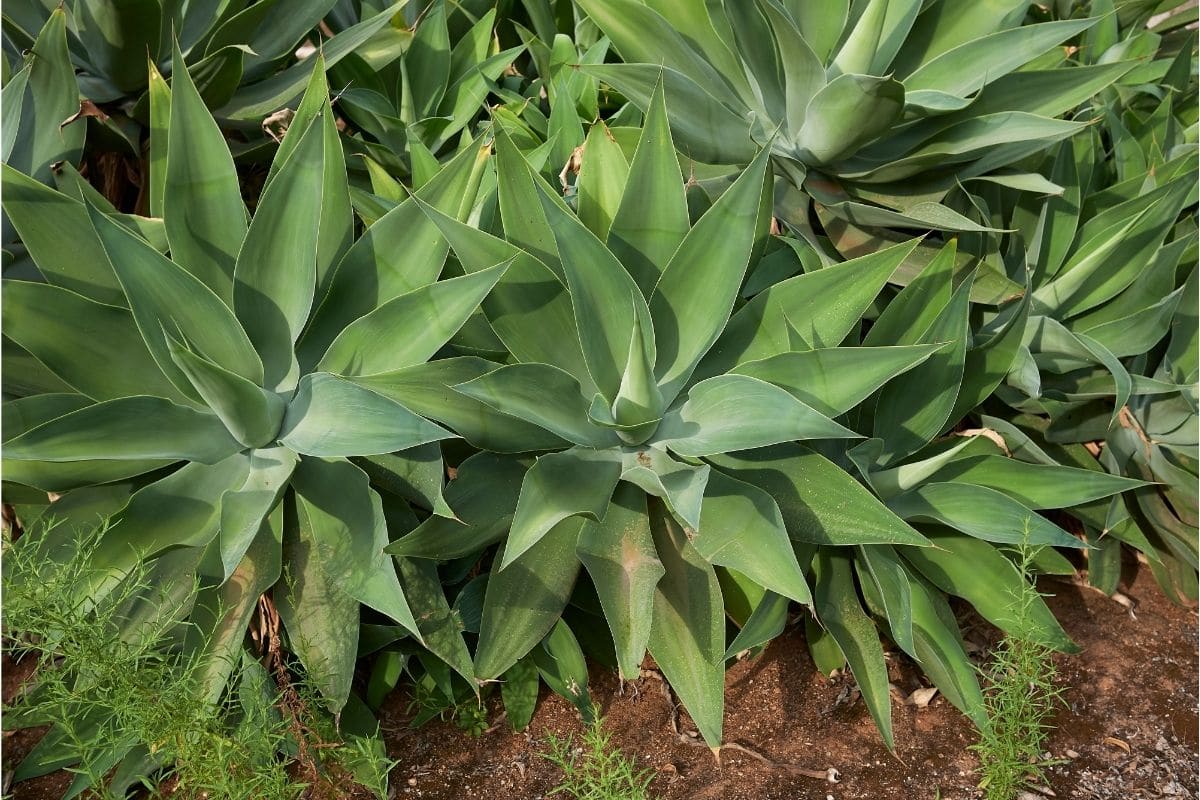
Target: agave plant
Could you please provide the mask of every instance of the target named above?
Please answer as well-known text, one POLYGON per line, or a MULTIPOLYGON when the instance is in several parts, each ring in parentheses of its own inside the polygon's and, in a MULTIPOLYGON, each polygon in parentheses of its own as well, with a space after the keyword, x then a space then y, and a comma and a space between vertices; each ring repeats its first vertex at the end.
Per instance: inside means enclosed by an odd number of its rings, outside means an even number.
POLYGON ((1011 446, 1029 461, 1067 463, 1155 482, 1114 501, 1069 509, 1097 549, 1089 560, 1090 580, 1107 592, 1115 591, 1120 575, 1120 543, 1126 543, 1143 553, 1169 597, 1196 596, 1196 322, 1196 144, 1172 109, 1195 107, 1195 86, 1189 75, 1190 51, 1173 59, 1162 100, 1146 113, 1110 107, 1102 129, 1117 156, 1111 167, 1100 157, 1100 136, 1081 137, 1060 147, 1049 173, 1067 192, 1032 209, 1017 208, 1015 222, 1031 232, 1028 265, 1033 286, 1033 307, 1016 361, 998 397, 1015 410, 984 421, 1003 431, 1011 446))
MULTIPOLYGON (((334 4, 333 0, 311 0, 289 4, 287 14, 280 13, 276 0, 262 0, 201 4, 146 0, 122 3, 81 0, 59 7, 36 0, 17 0, 6 5, 3 18, 4 50, 9 62, 22 65, 4 91, 5 122, 16 139, 13 165, 49 184, 49 164, 65 158, 75 164, 83 144, 85 119, 94 120, 94 149, 123 151, 140 160, 145 130, 150 123, 149 92, 160 71, 170 76, 174 41, 207 105, 224 120, 252 120, 251 132, 266 117, 303 94, 314 60, 295 60, 294 51, 307 38, 321 42, 313 33, 334 4), (57 144, 58 150, 26 163, 29 150, 38 155, 57 144)), ((322 43, 326 67, 381 35, 393 17, 394 7, 366 18, 322 43)))
MULTIPOLYGON (((60 7, 49 14, 44 25, 39 26, 29 53, 18 61, 22 66, 6 79, 1 100, 3 108, 3 145, 0 154, 3 161, 44 183, 51 183, 51 164, 61 161, 78 162, 84 143, 85 125, 68 122, 80 109, 79 96, 67 46, 65 12, 60 7)), ((5 244, 11 238, 5 230, 5 244)))
MULTIPOLYGON (((448 409, 469 401, 491 411, 473 424, 460 416, 452 427, 483 452, 462 461, 445 497, 455 516, 434 516, 389 546, 389 552, 415 559, 473 559, 500 542, 482 601, 473 676, 518 685, 537 672, 585 706, 577 638, 561 617, 583 565, 605 618, 621 675, 636 676, 648 649, 712 746, 720 743, 724 660, 754 644, 790 600, 811 604, 845 650, 861 645, 865 612, 853 617, 846 606, 851 546, 925 548, 929 541, 901 520, 844 470, 798 440, 826 446, 856 434, 835 420, 896 376, 925 364, 944 345, 941 338, 898 346, 838 348, 915 242, 785 281, 734 311, 735 302, 765 225, 762 209, 769 154, 766 150, 693 224, 659 88, 630 162, 602 124, 593 127, 584 147, 576 216, 535 173, 503 131, 496 129, 499 201, 507 242, 425 206, 470 274, 512 262, 481 308, 512 359, 503 365, 468 357, 442 360, 448 409), (746 627, 727 649, 723 619, 727 610, 746 627), (804 576, 820 544, 816 594, 804 576)), ((932 609, 941 601, 935 591, 921 610, 938 640, 926 653, 961 647, 932 609)), ((354 369, 342 377, 401 400, 408 395, 354 369)), ((428 415, 449 423, 445 410, 431 407, 428 415)), ((888 730, 885 704, 878 720, 888 730)))
POLYGON ((339 107, 352 125, 374 141, 353 144, 370 159, 419 185, 437 168, 437 157, 452 149, 460 134, 478 120, 489 92, 499 89, 496 82, 523 50, 522 46, 500 50, 495 40, 496 10, 491 9, 474 19, 465 8, 459 7, 457 16, 448 12, 445 0, 435 0, 427 4, 408 4, 403 11, 411 28, 403 31, 404 39, 389 47, 369 46, 347 56, 330 73, 335 84, 346 87, 339 95, 339 107), (463 31, 457 23, 465 19, 470 23, 463 31), (451 42, 452 29, 458 36, 451 42))
POLYGON ((979 227, 947 201, 963 182, 982 181, 1039 190, 1045 183, 1020 165, 1022 160, 1077 132, 1086 121, 1056 119, 1128 72, 1132 64, 1121 61, 1085 67, 1069 66, 1059 46, 1088 30, 1096 19, 1050 21, 1022 26, 1030 2, 998 2, 961 9, 949 2, 877 0, 816 5, 784 0, 707 3, 701 7, 658 0, 580 1, 627 63, 580 67, 644 108, 661 68, 666 82, 672 129, 682 153, 705 164, 746 164, 758 145, 770 147, 775 170, 805 194, 789 191, 777 203, 777 215, 809 239, 808 196, 844 222, 868 226, 971 231, 979 227))
MULTIPOLYGON (((506 270, 506 265, 438 282, 448 247, 417 202, 464 218, 473 204, 487 148, 468 146, 411 201, 395 209, 355 241, 345 168, 320 60, 252 217, 249 221, 230 153, 177 51, 164 162, 164 226, 170 258, 117 219, 4 166, 4 203, 42 278, 5 281, 4 334, 30 356, 24 368, 5 375, 4 458, 6 501, 30 503, 31 489, 64 494, 44 514, 90 526, 101 512, 115 519, 90 559, 97 580, 78 587, 80 603, 88 604, 141 562, 151 558, 155 583, 194 575, 202 587, 190 616, 190 640, 206 648, 208 698, 216 702, 238 663, 247 626, 263 594, 273 595, 290 644, 335 712, 347 704, 357 648, 361 603, 440 651, 435 601, 421 597, 421 622, 415 620, 392 559, 381 552, 388 539, 385 514, 401 521, 412 514, 402 495, 384 500, 369 485, 368 473, 387 480, 429 511, 440 507, 442 464, 437 442, 454 435, 391 398, 338 376, 351 365, 368 373, 384 373, 421 388, 431 382, 404 376, 442 348, 506 270)), ((21 546, 72 547, 74 525, 59 525, 51 541, 21 540, 21 546)), ((47 745, 23 774, 57 767, 52 746, 47 745)), ((405 583, 420 587, 424 573, 414 568, 405 583)))

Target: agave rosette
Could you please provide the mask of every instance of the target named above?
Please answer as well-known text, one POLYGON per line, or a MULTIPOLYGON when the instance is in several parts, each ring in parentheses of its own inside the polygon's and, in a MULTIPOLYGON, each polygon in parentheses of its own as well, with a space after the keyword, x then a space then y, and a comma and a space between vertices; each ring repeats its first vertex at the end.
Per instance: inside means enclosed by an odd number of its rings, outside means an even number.
MULTIPOLYGON (((191 616, 195 634, 208 650, 208 696, 216 701, 236 664, 248 623, 263 593, 273 595, 291 645, 334 711, 346 705, 357 652, 360 604, 375 610, 452 662, 439 645, 436 597, 422 598, 422 622, 416 622, 392 558, 384 555, 388 518, 403 524, 413 516, 405 498, 430 511, 440 507, 443 467, 437 443, 454 435, 393 398, 341 378, 348 364, 407 377, 415 391, 437 385, 412 375, 459 330, 507 267, 438 281, 449 248, 417 202, 464 218, 474 203, 488 148, 471 143, 412 200, 392 210, 356 240, 345 167, 319 60, 252 218, 248 217, 229 150, 182 65, 167 100, 169 153, 152 163, 152 177, 162 181, 167 256, 117 218, 4 167, 5 206, 40 272, 39 280, 6 280, 4 294, 5 334, 20 354, 6 380, 4 464, 7 500, 32 504, 31 491, 66 493, 43 514, 92 526, 101 513, 114 521, 92 556, 95 584, 79 587, 81 602, 106 590, 140 559, 152 559, 157 580, 197 577, 202 587, 191 616), (402 492, 384 499, 369 485, 368 473, 402 492)), ((71 546, 73 525, 59 525, 45 547, 71 546)), ((429 576, 418 567, 401 571, 406 584, 422 592, 429 576)))
POLYGON ((627 63, 580 67, 644 108, 660 69, 664 70, 672 128, 681 151, 700 163, 747 164, 757 144, 770 146, 776 171, 805 194, 785 193, 776 212, 799 233, 808 231, 806 194, 843 222, 857 226, 972 231, 979 227, 950 202, 961 182, 989 181, 1036 190, 1043 183, 1020 167, 1020 161, 1079 131, 1084 121, 1056 119, 1116 80, 1133 65, 1122 62, 1082 67, 1067 65, 1061 45, 1091 28, 1096 19, 1060 20, 1023 25, 1031 3, 1007 0, 960 9, 948 2, 877 0, 816 5, 782 0, 711 3, 698 7, 666 0, 581 1, 627 63))
POLYGON ((986 406, 995 416, 984 420, 1002 431, 1017 456, 1038 463, 1064 463, 1152 482, 1111 501, 1069 508, 1096 549, 1089 560, 1089 579, 1107 592, 1115 591, 1120 575, 1120 544, 1126 543, 1143 553, 1169 597, 1196 596, 1196 270, 1197 173, 1194 134, 1174 110, 1194 108, 1196 87, 1190 75, 1191 51, 1183 50, 1169 61, 1158 102, 1137 102, 1143 111, 1109 105, 1102 127, 1118 157, 1110 164, 1102 156, 1100 134, 1084 135, 1062 145, 1048 168, 1050 179, 1065 187, 1064 194, 1037 204, 1023 204, 1014 211, 1014 224, 1029 232, 1028 266, 1032 284, 1032 309, 1014 365, 996 398, 1004 403, 986 406))
MULTIPOLYGON (((496 131, 499 202, 507 242, 428 208, 468 273, 512 262, 481 310, 513 358, 489 369, 470 356, 451 360, 471 379, 445 383, 449 392, 492 409, 480 425, 459 418, 452 427, 483 452, 464 460, 445 497, 456 517, 433 516, 388 549, 409 558, 459 560, 501 542, 483 599, 474 671, 484 682, 535 666, 546 676, 580 648, 561 618, 583 565, 592 581, 622 675, 633 676, 648 649, 712 745, 720 743, 724 660, 758 642, 788 600, 813 603, 805 573, 820 545, 819 569, 842 573, 854 545, 924 549, 928 542, 840 467, 800 440, 831 451, 855 433, 836 421, 891 380, 928 362, 944 345, 943 339, 883 347, 839 347, 916 242, 783 281, 735 310, 735 301, 765 228, 766 150, 693 224, 660 90, 656 94, 630 162, 604 125, 593 126, 584 149, 576 217, 538 176, 502 131, 496 131), (727 609, 746 628, 731 653, 723 636, 727 609), (722 591, 747 597, 741 614, 722 591), (749 618, 766 600, 769 607, 752 627, 749 618), (513 435, 516 423, 538 435, 513 435)), ((854 584, 818 575, 817 608, 837 627, 844 592, 854 584)), ((859 639, 868 616, 860 609, 848 634, 859 639)), ((573 696, 583 706, 585 687, 576 685, 573 696)))

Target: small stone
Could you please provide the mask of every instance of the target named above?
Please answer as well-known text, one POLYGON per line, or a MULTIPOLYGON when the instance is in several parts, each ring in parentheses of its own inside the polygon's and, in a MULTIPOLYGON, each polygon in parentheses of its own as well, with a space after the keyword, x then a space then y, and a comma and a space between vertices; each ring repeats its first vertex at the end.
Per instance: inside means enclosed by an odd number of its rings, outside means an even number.
POLYGON ((1076 751, 1072 749, 1067 749, 1065 754, 1068 758, 1073 759, 1079 758, 1080 754, 1076 751))
POLYGON ((415 777, 412 777, 408 778, 407 783, 410 786, 414 786, 414 788, 417 784, 417 780, 415 777))

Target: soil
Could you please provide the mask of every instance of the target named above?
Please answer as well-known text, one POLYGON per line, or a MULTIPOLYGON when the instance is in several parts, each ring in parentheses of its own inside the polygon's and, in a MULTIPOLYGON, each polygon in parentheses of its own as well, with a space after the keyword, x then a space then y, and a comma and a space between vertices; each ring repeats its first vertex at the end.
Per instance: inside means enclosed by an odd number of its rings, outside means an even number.
MULTIPOLYGON (((976 759, 967 748, 975 739, 971 724, 940 695, 922 709, 904 701, 924 685, 915 666, 899 653, 889 655, 896 753, 886 750, 848 674, 828 679, 816 671, 803 642, 802 626, 793 626, 756 657, 732 665, 727 673, 726 742, 719 762, 695 737, 686 713, 678 714, 679 735, 672 730, 673 704, 654 671, 621 688, 614 673, 594 668, 589 689, 601 707, 614 743, 652 773, 651 795, 666 800, 876 800, 886 798, 963 800, 983 796, 976 788, 976 759), (823 773, 836 769, 837 783, 800 772, 823 773)), ((1049 769, 1047 787, 1030 798, 1049 796, 1082 800, 1197 799, 1198 714, 1197 709, 1197 613, 1168 603, 1147 571, 1131 563, 1120 591, 1132 609, 1075 582, 1049 579, 1040 586, 1065 629, 1084 649, 1082 654, 1055 658, 1066 698, 1047 746, 1048 755, 1063 762, 1049 769)), ((475 739, 448 722, 435 721, 415 731, 407 726, 408 697, 400 690, 389 698, 381 715, 390 756, 400 761, 392 776, 394 798, 532 800, 549 797, 562 775, 541 756, 548 735, 565 736, 582 730, 577 713, 567 702, 545 690, 528 731, 515 733, 501 720, 498 697, 488 709, 494 727, 475 739)), ((12 787, 14 800, 60 797, 69 776, 58 774, 12 787)), ((983 656, 997 633, 964 608, 961 616, 967 641, 983 656)), ((38 736, 20 731, 4 739, 4 769, 9 772, 38 736)), ((24 677, 6 660, 3 685, 6 701, 24 677)))
MULTIPOLYGON (((939 694, 925 709, 903 704, 903 699, 924 685, 915 666, 900 653, 889 655, 889 672, 896 689, 892 711, 897 753, 889 754, 848 674, 827 679, 814 668, 798 624, 770 644, 760 656, 732 665, 727 674, 725 741, 748 749, 778 766, 771 766, 741 750, 725 747, 719 765, 706 746, 672 732, 672 703, 654 677, 644 677, 621 691, 615 673, 594 668, 588 689, 601 707, 614 743, 655 774, 650 791, 663 800, 879 800, 885 798, 962 800, 978 797, 975 756, 966 748, 976 740, 971 724, 939 694), (795 773, 796 768, 816 772, 837 769, 838 783, 795 773)), ((1120 593, 1133 601, 1133 614, 1117 602, 1074 582, 1047 580, 1041 587, 1061 624, 1084 650, 1082 654, 1056 658, 1067 703, 1056 716, 1047 751, 1064 762, 1048 771, 1051 796, 1081 800, 1131 800, 1197 797, 1198 716, 1197 711, 1197 616, 1195 610, 1171 605, 1147 571, 1132 564, 1120 593)), ((546 736, 578 733, 583 727, 572 705, 545 690, 529 730, 516 734, 505 725, 474 740, 450 723, 436 722, 414 731, 403 726, 407 698, 399 691, 389 700, 384 715, 390 754, 402 762, 392 774, 397 798, 540 800, 557 785, 562 773, 540 756, 546 736)), ((995 640, 995 630, 964 610, 964 633, 982 655, 995 640)), ((695 730, 683 712, 680 729, 695 730)), ((493 700, 491 720, 499 718, 500 708, 493 700)))

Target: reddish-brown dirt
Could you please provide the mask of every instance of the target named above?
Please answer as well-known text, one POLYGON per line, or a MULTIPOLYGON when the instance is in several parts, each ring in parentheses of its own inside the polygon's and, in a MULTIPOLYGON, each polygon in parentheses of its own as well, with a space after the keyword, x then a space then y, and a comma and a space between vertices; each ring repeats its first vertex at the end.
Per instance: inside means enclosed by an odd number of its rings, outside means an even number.
MULTIPOLYGON (((719 766, 706 747, 685 742, 671 730, 672 705, 656 678, 646 676, 619 692, 615 674, 594 669, 590 687, 616 745, 653 773, 652 794, 665 800, 799 800, 959 799, 977 797, 972 725, 939 695, 926 709, 904 705, 902 697, 923 685, 914 666, 904 656, 890 655, 896 754, 887 752, 848 676, 826 679, 815 670, 797 625, 770 645, 761 656, 732 665, 727 678, 726 740, 759 754, 773 766, 737 749, 725 748, 719 766), (795 773, 792 768, 839 771, 837 784, 795 773)), ((1056 716, 1047 751, 1063 763, 1049 770, 1048 784, 1057 797, 1084 800, 1131 800, 1197 797, 1197 618, 1195 610, 1170 605, 1144 569, 1128 576, 1120 591, 1133 600, 1136 620, 1125 607, 1091 590, 1066 581, 1045 581, 1041 588, 1064 627, 1084 649, 1081 655, 1057 657, 1066 704, 1056 716)), ((545 691, 529 730, 516 734, 503 724, 479 738, 470 738, 451 723, 435 722, 415 731, 407 727, 407 696, 397 691, 385 705, 383 719, 390 756, 400 761, 392 775, 394 798, 534 800, 548 796, 561 774, 539 755, 549 734, 562 736, 582 730, 577 714, 565 701, 545 691)), ((13 787, 13 800, 59 797, 62 775, 13 787)), ((965 611, 965 636, 983 652, 994 640, 995 632, 965 611)), ((5 740, 4 767, 8 771, 35 738, 20 733, 5 740)), ((18 675, 6 668, 4 682, 6 699, 18 675)), ((498 699, 488 708, 493 721, 499 717, 498 699)), ((685 713, 679 722, 684 732, 693 729, 685 713)))
MULTIPOLYGON (((591 694, 600 703, 615 744, 655 774, 650 790, 664 800, 853 800, 978 798, 975 757, 966 749, 975 739, 971 724, 940 695, 924 710, 893 702, 896 755, 888 753, 849 677, 827 679, 815 670, 798 625, 768 646, 760 657, 733 665, 727 675, 726 740, 752 750, 781 766, 772 767, 738 750, 724 749, 719 767, 707 748, 684 743, 671 730, 671 704, 656 680, 644 678, 618 695, 615 674, 593 669, 591 694), (836 784, 792 773, 787 765, 813 770, 837 769, 842 779, 836 784)), ((1057 716, 1047 751, 1067 762, 1050 770, 1049 783, 1057 797, 1084 800, 1140 800, 1144 798, 1196 798, 1197 789, 1197 619, 1195 611, 1170 605, 1145 569, 1120 590, 1135 602, 1136 621, 1122 605, 1091 590, 1065 582, 1046 581, 1041 590, 1055 593, 1048 601, 1065 628, 1084 649, 1083 654, 1057 658, 1067 704, 1057 716)), ((399 692, 390 700, 389 750, 401 763, 392 776, 398 798, 528 800, 545 797, 561 777, 558 770, 539 756, 545 737, 581 731, 581 724, 572 706, 546 691, 528 732, 513 733, 506 727, 472 740, 451 724, 438 722, 413 731, 402 726, 406 698, 399 692)), ((889 658, 892 682, 905 696, 922 685, 914 665, 898 654, 889 658)), ((995 632, 967 615, 967 638, 984 648, 993 641, 995 632)))

